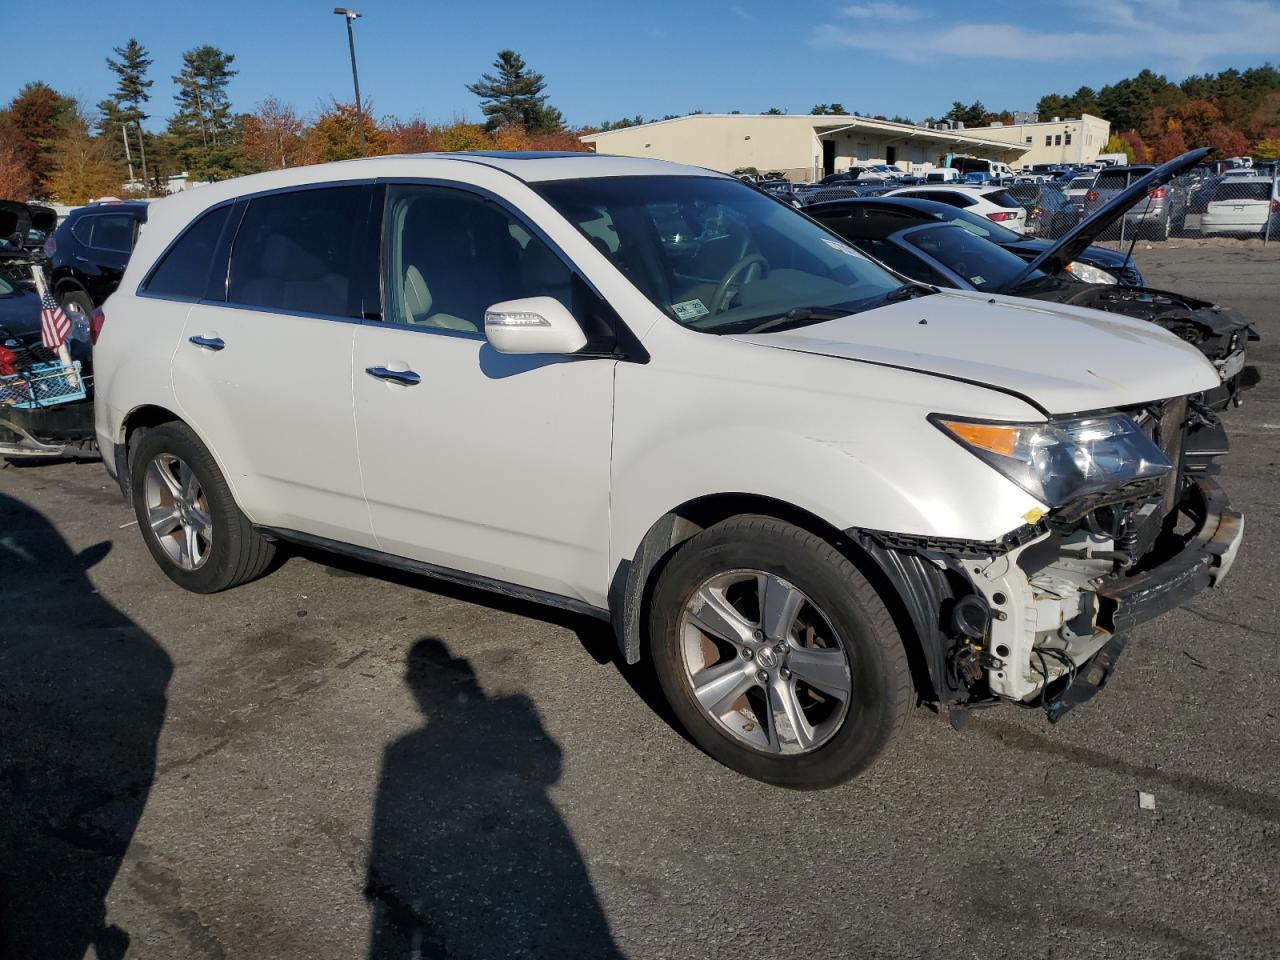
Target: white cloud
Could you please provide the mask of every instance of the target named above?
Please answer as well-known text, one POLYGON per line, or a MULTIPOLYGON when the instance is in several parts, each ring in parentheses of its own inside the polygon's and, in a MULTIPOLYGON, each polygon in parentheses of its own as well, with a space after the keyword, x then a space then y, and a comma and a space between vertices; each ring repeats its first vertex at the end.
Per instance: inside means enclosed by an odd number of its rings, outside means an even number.
POLYGON ((730 11, 741 19, 750 22, 755 22, 757 19, 753 13, 743 7, 735 5, 730 7, 730 11))
POLYGON ((841 12, 843 16, 858 19, 875 19, 887 21, 906 22, 917 20, 923 18, 924 12, 915 7, 910 7, 892 2, 873 2, 846 6, 841 12))
POLYGON ((1079 9, 1091 12, 1087 30, 1039 30, 1008 23, 932 22, 926 32, 900 18, 880 16, 881 24, 870 24, 873 15, 849 12, 883 6, 899 9, 895 4, 865 4, 842 11, 861 20, 856 27, 839 23, 824 23, 813 29, 813 44, 873 51, 905 62, 926 62, 941 58, 1051 62, 1085 62, 1113 59, 1154 68, 1167 73, 1192 73, 1202 68, 1208 59, 1235 56, 1274 58, 1280 53, 1280 0, 1221 0, 1212 4, 1185 3, 1180 0, 1122 0, 1106 7, 1106 15, 1099 18, 1097 4, 1080 2, 1079 9))

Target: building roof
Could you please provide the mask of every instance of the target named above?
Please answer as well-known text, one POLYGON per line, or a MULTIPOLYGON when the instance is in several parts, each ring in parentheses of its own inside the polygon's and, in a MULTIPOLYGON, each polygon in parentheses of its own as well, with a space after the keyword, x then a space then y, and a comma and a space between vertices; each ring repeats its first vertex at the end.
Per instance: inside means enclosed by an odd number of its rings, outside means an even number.
POLYGON ((963 130, 936 130, 923 126, 851 115, 755 114, 702 114, 694 114, 588 134, 581 137, 584 142, 597 143, 613 134, 670 124, 727 120, 761 120, 781 123, 788 121, 794 126, 801 123, 814 129, 820 138, 857 130, 924 142, 980 147, 1020 155, 1026 151, 1024 147, 1003 141, 980 137, 963 130))

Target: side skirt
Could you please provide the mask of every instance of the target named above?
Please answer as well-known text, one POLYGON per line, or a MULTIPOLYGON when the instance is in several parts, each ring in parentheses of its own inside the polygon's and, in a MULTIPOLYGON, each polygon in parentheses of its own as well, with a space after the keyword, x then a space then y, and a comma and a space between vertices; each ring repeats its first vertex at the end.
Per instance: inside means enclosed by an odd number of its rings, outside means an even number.
POLYGON ((414 560, 383 552, 297 531, 264 526, 255 526, 260 532, 269 537, 379 565, 449 582, 484 591, 548 606, 607 621, 611 620, 610 610, 591 605, 580 600, 421 561, 414 560))

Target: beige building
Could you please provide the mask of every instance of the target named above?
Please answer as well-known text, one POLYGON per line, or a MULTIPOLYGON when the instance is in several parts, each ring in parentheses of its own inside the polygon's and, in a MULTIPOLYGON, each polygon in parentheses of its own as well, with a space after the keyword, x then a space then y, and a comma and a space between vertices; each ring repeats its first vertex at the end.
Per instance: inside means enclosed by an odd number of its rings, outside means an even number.
POLYGON ((695 165, 726 172, 753 166, 762 173, 776 171, 795 181, 808 181, 855 166, 883 163, 897 166, 905 172, 922 173, 944 164, 948 155, 967 155, 1019 165, 1027 148, 1021 143, 964 130, 944 130, 853 116, 698 114, 582 136, 596 152, 623 156, 650 157, 695 165))
POLYGON ((1083 113, 1080 118, 1054 118, 1042 122, 1007 124, 965 129, 964 133, 984 138, 1022 146, 1026 151, 1021 158, 1020 164, 1027 167, 1036 164, 1093 162, 1103 150, 1110 136, 1109 121, 1083 113))

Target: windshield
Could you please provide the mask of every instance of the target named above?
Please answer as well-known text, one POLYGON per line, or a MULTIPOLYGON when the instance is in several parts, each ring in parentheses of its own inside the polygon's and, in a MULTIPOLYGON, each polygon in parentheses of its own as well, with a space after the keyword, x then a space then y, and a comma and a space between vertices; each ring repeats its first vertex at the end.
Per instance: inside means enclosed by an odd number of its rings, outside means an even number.
POLYGON ((784 316, 793 326, 875 307, 901 288, 902 281, 849 246, 845 241, 793 210, 734 180, 699 176, 632 176, 532 183, 533 188, 580 230, 637 288, 672 319, 691 329, 714 333, 740 332, 784 316))
POLYGON ((977 236, 999 244, 1024 241, 1026 238, 986 218, 959 208, 947 207, 943 210, 929 210, 929 215, 940 221, 953 223, 977 236))
MULTIPOLYGON (((1027 265, 1025 261, 1001 247, 982 238, 956 224, 941 224, 909 232, 902 238, 908 243, 939 262, 971 284, 976 290, 999 291, 1024 271, 1027 265)), ((1035 270, 1027 279, 1042 279, 1044 274, 1035 270)))
POLYGON ((6 297, 14 295, 16 291, 14 286, 2 277, 0 277, 0 297, 6 297))

